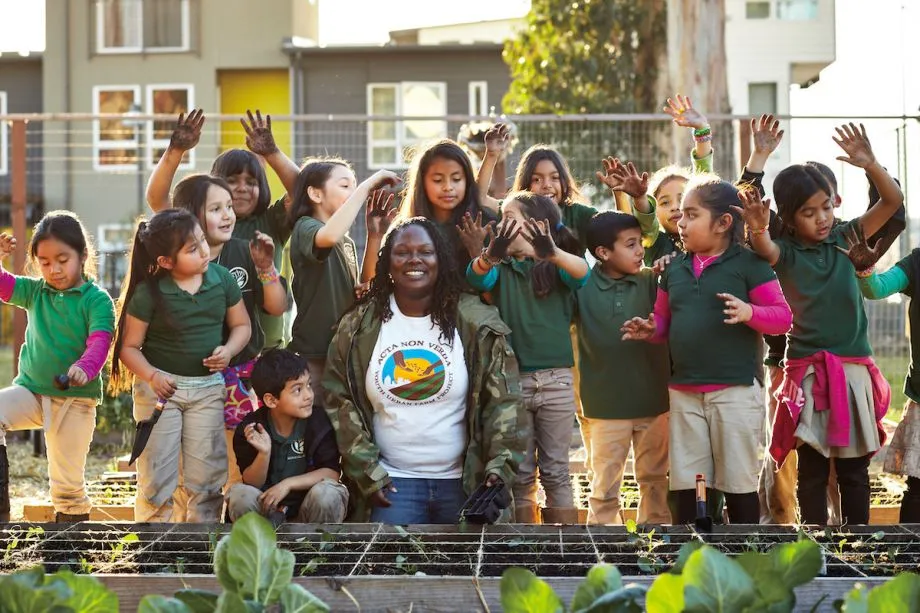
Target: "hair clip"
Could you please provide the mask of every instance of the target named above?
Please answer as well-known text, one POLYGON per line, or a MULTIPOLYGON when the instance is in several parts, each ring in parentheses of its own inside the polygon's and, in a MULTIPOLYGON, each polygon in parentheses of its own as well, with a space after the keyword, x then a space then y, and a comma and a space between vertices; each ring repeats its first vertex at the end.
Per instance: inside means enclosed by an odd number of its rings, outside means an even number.
POLYGON ((557 231, 561 230, 566 227, 562 221, 560 221, 556 224, 555 228, 557 231))

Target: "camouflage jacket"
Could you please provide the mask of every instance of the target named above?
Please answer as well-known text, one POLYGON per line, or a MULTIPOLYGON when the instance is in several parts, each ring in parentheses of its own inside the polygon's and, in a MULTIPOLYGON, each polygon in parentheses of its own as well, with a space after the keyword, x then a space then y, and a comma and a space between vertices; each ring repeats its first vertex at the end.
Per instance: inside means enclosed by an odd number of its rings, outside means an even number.
MULTIPOLYGON (((496 308, 483 304, 477 296, 462 294, 458 308, 458 328, 469 373, 469 394, 467 404, 467 420, 468 442, 463 463, 462 483, 468 496, 484 481, 486 474, 495 472, 504 482, 509 492, 532 431, 523 407, 517 360, 506 338, 511 331, 500 318, 496 308)), ((370 516, 369 495, 389 484, 390 478, 379 462, 379 452, 373 430, 373 411, 365 392, 365 375, 382 325, 373 304, 365 304, 348 313, 341 319, 328 353, 324 381, 326 410, 335 429, 339 448, 342 454, 343 479, 350 491, 349 521, 367 522, 370 516)))

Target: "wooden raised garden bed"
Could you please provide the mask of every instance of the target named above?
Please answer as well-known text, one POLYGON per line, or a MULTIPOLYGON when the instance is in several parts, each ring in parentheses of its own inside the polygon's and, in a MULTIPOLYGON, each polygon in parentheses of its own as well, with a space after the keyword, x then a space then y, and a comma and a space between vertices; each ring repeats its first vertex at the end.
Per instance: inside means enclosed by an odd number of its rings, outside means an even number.
MULTIPOLYGON (((311 525, 286 524, 278 531, 278 545, 294 553, 296 581, 327 602, 333 610, 355 610, 351 597, 362 603, 362 611, 396 609, 437 611, 484 610, 482 603, 498 611, 498 579, 508 567, 526 567, 551 584, 561 594, 570 594, 589 569, 600 561, 616 565, 626 580, 647 584, 673 564, 682 544, 698 537, 686 527, 645 527, 631 533, 622 527, 552 526, 413 526, 405 529, 374 524, 311 525)), ((212 570, 214 548, 229 525, 106 524, 85 523, 76 525, 16 524, 0 527, 0 573, 43 563, 49 573, 63 568, 97 575, 119 595, 124 610, 134 610, 142 594, 169 594, 184 586, 211 590, 215 585, 212 570)), ((920 565, 920 526, 901 526, 806 530, 802 534, 822 546, 825 562, 822 578, 799 590, 799 605, 808 609, 827 593, 827 607, 859 581, 870 586, 902 571, 915 571, 920 565)), ((796 541, 801 534, 792 527, 762 526, 722 526, 705 540, 730 556, 753 550, 765 551, 775 544, 796 541)))

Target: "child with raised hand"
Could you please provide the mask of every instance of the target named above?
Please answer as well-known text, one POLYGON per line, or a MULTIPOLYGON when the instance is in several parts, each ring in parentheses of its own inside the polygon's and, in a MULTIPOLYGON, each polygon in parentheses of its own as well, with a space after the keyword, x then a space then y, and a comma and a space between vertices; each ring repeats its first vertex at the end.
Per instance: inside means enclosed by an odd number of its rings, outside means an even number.
MULTIPOLYGON (((472 164, 466 152, 455 141, 444 139, 433 143, 415 153, 412 159, 400 209, 400 217, 407 218, 419 216, 434 221, 450 242, 456 255, 459 269, 463 270, 469 262, 479 254, 478 245, 468 244, 461 239, 460 227, 465 221, 476 220, 481 232, 482 225, 494 221, 494 216, 483 207, 480 193, 477 189, 472 164)), ((369 267, 374 269, 375 259, 369 267)))
POLYGON ((221 373, 246 346, 252 332, 238 283, 223 266, 209 266, 210 252, 206 237, 194 216, 185 209, 166 209, 139 223, 134 237, 128 274, 119 301, 119 314, 113 351, 110 389, 114 392, 129 388, 133 377, 134 416, 137 422, 151 417, 155 410, 163 410, 137 463, 138 492, 135 507, 135 521, 162 521, 217 522, 223 500, 221 489, 227 479, 227 453, 224 422, 225 385, 221 373))
POLYGON ((258 230, 250 241, 232 237, 236 221, 230 187, 223 179, 210 175, 198 174, 185 177, 177 184, 172 196, 172 206, 192 213, 204 231, 210 254, 210 262, 221 266, 228 270, 240 289, 252 331, 249 342, 231 361, 229 366, 222 372, 227 390, 224 411, 225 431, 228 447, 229 486, 240 481, 230 441, 234 430, 243 417, 255 409, 248 385, 249 374, 265 343, 265 334, 258 314, 262 312, 275 316, 282 316, 288 305, 287 289, 274 264, 273 259, 275 248, 272 238, 258 230))
POLYGON ((314 399, 306 362, 300 355, 282 349, 268 351, 259 358, 252 372, 253 386, 263 406, 245 418, 237 428, 232 442, 243 481, 231 488, 227 495, 229 515, 232 522, 248 512, 257 512, 276 521, 296 518, 299 523, 341 523, 346 516, 348 497, 347 488, 339 482, 341 470, 335 433, 326 411, 314 410, 314 399))
MULTIPOLYGON (((283 248, 290 236, 286 218, 287 210, 284 197, 280 197, 273 204, 262 160, 271 167, 289 192, 293 189, 299 170, 296 164, 277 147, 271 129, 271 118, 267 115, 264 119, 257 109, 255 116, 247 110, 248 121, 240 120, 246 135, 246 143, 249 150, 236 148, 222 152, 212 163, 210 175, 226 180, 230 187, 236 221, 231 236, 247 241, 254 239, 258 232, 271 237, 276 248, 273 256, 275 267, 280 271, 283 248)), ((187 116, 180 114, 166 150, 152 173, 147 185, 146 201, 155 213, 170 206, 170 188, 185 153, 198 145, 205 119, 202 109, 194 109, 187 116)), ((265 334, 263 347, 277 347, 283 338, 283 317, 262 312, 260 318, 265 334)))
POLYGON ((587 228, 588 249, 597 260, 586 284, 577 291, 576 323, 578 344, 579 393, 584 411, 580 420, 589 456, 586 461, 592 476, 588 516, 588 524, 621 524, 619 493, 624 470, 631 444, 635 457, 635 471, 640 493, 638 523, 666 524, 672 522, 668 506, 668 378, 671 372, 667 344, 635 343, 621 340, 619 330, 629 319, 651 313, 655 303, 657 283, 653 270, 643 267, 642 236, 638 219, 624 212, 605 211, 597 214, 587 228))
MULTIPOLYGON (((559 209, 562 222, 575 235, 581 255, 585 252, 585 235, 588 222, 598 210, 584 203, 584 199, 563 156, 552 147, 539 143, 525 151, 517 167, 511 191, 516 192, 527 191, 550 198, 559 209)), ((501 202, 488 195, 493 169, 500 153, 505 147, 510 136, 507 127, 502 124, 496 124, 485 135, 487 149, 485 158, 477 176, 480 196, 484 207, 499 214, 501 202)))
POLYGON ((681 205, 688 183, 694 175, 711 172, 713 166, 712 131, 707 119, 698 109, 694 108, 690 99, 679 94, 673 99, 669 97, 663 110, 671 117, 677 126, 693 129, 694 147, 691 152, 692 169, 673 165, 663 167, 651 175, 648 188, 649 204, 642 198, 634 199, 633 213, 645 224, 654 223, 658 226, 649 238, 644 239, 646 265, 651 266, 654 262, 679 250, 681 244, 677 224, 681 216, 681 205), (654 207, 650 206, 652 198, 656 202, 654 207))
POLYGON ((845 235, 858 226, 866 236, 876 233, 898 209, 904 199, 898 186, 876 160, 864 127, 851 124, 837 128, 836 143, 847 153, 837 159, 866 170, 879 189, 880 200, 859 219, 834 226, 833 192, 821 172, 809 165, 791 165, 777 175, 773 187, 781 223, 780 237, 773 240, 769 228, 769 205, 751 192, 744 202, 744 214, 754 251, 773 266, 796 316, 788 338, 781 398, 783 410, 778 409, 769 452, 781 467, 789 450, 798 448, 798 499, 803 523, 827 524, 826 490, 831 462, 835 466, 841 501, 842 522, 852 524, 868 523, 870 494, 868 470, 870 457, 885 441, 881 421, 888 408, 891 390, 870 356, 865 310, 851 262, 837 247, 846 247, 845 235))
MULTIPOLYGON (((353 170, 348 163, 338 158, 317 158, 305 162, 296 183, 288 223, 291 228, 290 261, 293 273, 292 288, 297 310, 292 329, 292 339, 287 348, 307 359, 316 405, 323 406, 322 381, 328 349, 338 320, 354 303, 359 286, 359 273, 356 246, 347 233, 374 188, 399 184, 398 175, 386 170, 380 170, 357 186, 353 170)), ((378 245, 394 215, 389 209, 392 199, 375 193, 367 206, 368 247, 365 252, 364 271, 373 271, 377 255, 374 245, 378 245)))
MULTIPOLYGON (((9 470, 6 442, 6 432, 42 428, 45 434, 51 497, 57 523, 88 520, 91 503, 85 492, 84 468, 95 426, 96 407, 102 399, 101 370, 105 363, 114 330, 114 306, 107 292, 95 283, 96 259, 92 244, 80 220, 69 211, 54 211, 47 214, 35 225, 28 248, 30 270, 38 276, 17 276, 0 267, 0 300, 25 310, 29 317, 24 342, 20 350, 18 373, 10 386, 0 390, 0 524, 10 521, 9 470)), ((17 247, 15 237, 0 232, 0 259, 8 257, 17 247)))
POLYGON ((695 475, 704 474, 707 484, 724 493, 731 523, 757 524, 760 516, 757 489, 764 422, 763 391, 758 379, 760 334, 781 334, 791 325, 791 312, 771 268, 742 245, 742 220, 733 207, 742 204, 737 187, 712 175, 702 175, 691 181, 682 202, 678 230, 686 251, 673 259, 661 275, 654 311, 647 319, 636 317, 623 324, 624 340, 668 340, 673 367, 670 382, 670 488, 676 496, 676 524, 695 520, 695 475))
POLYGON ((572 234, 561 221, 558 205, 550 198, 529 192, 514 192, 504 200, 501 221, 489 245, 466 269, 467 282, 477 291, 490 293, 502 317, 512 330, 510 341, 520 365, 524 404, 533 421, 534 439, 530 441, 514 483, 515 515, 518 522, 537 523, 539 519, 536 498, 536 471, 538 467, 547 503, 542 516, 546 523, 578 523, 577 510, 574 505, 568 467, 568 453, 576 408, 572 370, 574 363, 570 326, 574 309, 574 292, 585 283, 590 271, 572 234))
POLYGON ((900 421, 885 454, 884 471, 906 476, 907 488, 902 498, 899 523, 920 523, 920 378, 917 371, 920 365, 920 302, 917 298, 920 278, 920 249, 915 249, 886 272, 878 274, 872 269, 885 245, 883 241, 870 248, 860 227, 858 226, 845 235, 849 248, 844 251, 853 263, 858 284, 862 294, 867 299, 880 300, 900 292, 910 299, 908 307, 909 337, 911 341, 911 359, 904 384, 904 392, 908 400, 900 421))

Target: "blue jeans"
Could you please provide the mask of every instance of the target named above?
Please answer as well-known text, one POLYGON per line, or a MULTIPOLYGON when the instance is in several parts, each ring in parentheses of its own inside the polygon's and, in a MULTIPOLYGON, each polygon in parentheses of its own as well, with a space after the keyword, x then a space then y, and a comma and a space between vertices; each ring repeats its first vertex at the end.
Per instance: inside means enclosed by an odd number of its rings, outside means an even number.
POLYGON ((467 497, 463 490, 460 479, 426 479, 393 477, 392 482, 397 492, 387 491, 386 496, 391 503, 391 507, 373 507, 370 521, 396 525, 421 524, 457 524, 459 513, 467 497))

